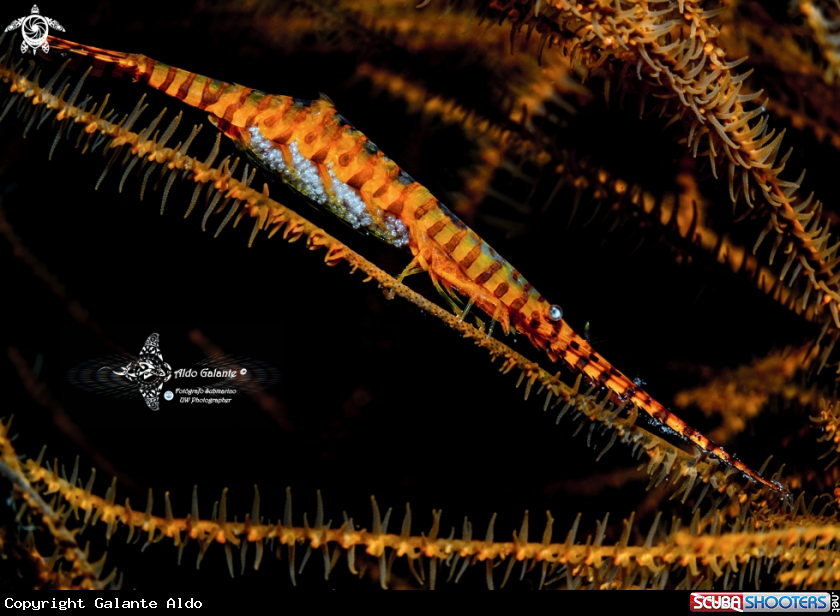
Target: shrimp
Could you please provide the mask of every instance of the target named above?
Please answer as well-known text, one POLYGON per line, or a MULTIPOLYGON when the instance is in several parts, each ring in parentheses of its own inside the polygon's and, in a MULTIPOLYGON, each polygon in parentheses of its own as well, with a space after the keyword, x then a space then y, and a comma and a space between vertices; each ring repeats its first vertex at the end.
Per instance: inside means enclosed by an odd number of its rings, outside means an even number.
POLYGON ((426 270, 439 290, 451 289, 469 300, 460 315, 462 319, 473 306, 492 317, 488 337, 497 321, 506 334, 513 328, 555 362, 560 360, 596 384, 608 389, 612 400, 621 406, 630 403, 645 411, 664 431, 672 431, 752 480, 786 497, 790 494, 779 482, 768 480, 680 419, 600 355, 565 322, 560 306, 548 302, 515 268, 343 117, 328 99, 309 100, 270 94, 240 85, 217 80, 170 66, 138 54, 127 54, 83 45, 49 36, 50 48, 91 57, 97 73, 108 67, 117 75, 125 74, 209 114, 210 121, 260 165, 302 195, 334 213, 356 229, 363 229, 395 247, 406 247, 414 257, 399 278, 426 270))

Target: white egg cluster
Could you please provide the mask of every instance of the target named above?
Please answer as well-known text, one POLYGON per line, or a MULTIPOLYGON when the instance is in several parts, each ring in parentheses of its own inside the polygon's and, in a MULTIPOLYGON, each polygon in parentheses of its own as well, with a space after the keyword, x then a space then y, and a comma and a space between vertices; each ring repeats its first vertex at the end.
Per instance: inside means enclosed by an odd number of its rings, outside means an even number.
POLYGON ((273 147, 268 139, 264 138, 256 126, 251 126, 250 131, 251 139, 250 143, 252 148, 269 167, 273 171, 279 174, 288 174, 288 170, 282 154, 280 150, 273 147))
POLYGON ((322 179, 315 164, 304 157, 299 151, 296 141, 291 141, 290 148, 294 169, 298 178, 306 188, 303 192, 312 199, 321 204, 326 203, 328 198, 325 191, 322 179))
POLYGON ((385 212, 383 217, 384 223, 387 229, 394 238, 393 243, 395 246, 400 247, 407 245, 410 237, 408 229, 404 223, 397 217, 391 213, 385 212))
POLYGON ((368 227, 373 225, 373 220, 367 211, 365 203, 353 189, 338 179, 332 168, 332 164, 328 162, 327 166, 329 175, 332 185, 332 189, 336 198, 347 210, 349 215, 347 219, 354 228, 358 228, 362 226, 368 227))
POLYGON ((252 150, 268 165, 270 169, 283 177, 285 181, 310 198, 320 204, 327 206, 357 229, 363 227, 385 236, 394 246, 401 247, 407 245, 409 240, 409 231, 405 224, 397 217, 387 212, 383 213, 384 229, 376 224, 368 211, 365 203, 354 189, 338 179, 333 170, 331 162, 326 165, 331 182, 331 189, 327 191, 316 165, 301 154, 296 141, 292 141, 289 146, 292 157, 291 169, 287 164, 280 150, 261 134, 257 126, 252 126, 250 130, 252 150))

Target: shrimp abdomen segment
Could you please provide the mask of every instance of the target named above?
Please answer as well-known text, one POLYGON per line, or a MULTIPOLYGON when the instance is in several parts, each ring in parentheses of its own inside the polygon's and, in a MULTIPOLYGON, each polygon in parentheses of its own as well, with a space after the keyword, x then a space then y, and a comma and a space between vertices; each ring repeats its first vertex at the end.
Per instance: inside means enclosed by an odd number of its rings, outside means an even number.
POLYGON ((519 299, 528 293, 531 287, 510 264, 444 206, 430 195, 425 199, 428 192, 423 189, 418 192, 416 201, 421 201, 420 206, 415 203, 406 219, 412 218, 418 245, 416 250, 421 254, 429 252, 433 275, 446 282, 487 314, 497 319, 507 332, 511 320, 524 302, 519 299))

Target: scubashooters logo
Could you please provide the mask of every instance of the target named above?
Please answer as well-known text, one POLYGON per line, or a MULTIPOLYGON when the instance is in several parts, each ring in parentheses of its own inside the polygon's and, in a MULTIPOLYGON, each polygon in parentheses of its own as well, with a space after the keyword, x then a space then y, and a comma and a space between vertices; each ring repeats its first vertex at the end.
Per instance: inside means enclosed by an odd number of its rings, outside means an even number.
POLYGON ((690 608, 692 612, 745 612, 756 613, 760 612, 781 613, 801 613, 837 611, 837 593, 819 592, 692 592, 690 596, 690 608))
POLYGON ((265 363, 247 358, 229 356, 221 353, 204 359, 193 367, 174 370, 163 358, 160 346, 160 335, 154 332, 147 339, 138 356, 125 354, 94 359, 68 371, 68 381, 80 388, 94 393, 127 398, 141 396, 149 409, 156 411, 160 409, 160 397, 167 401, 176 400, 181 403, 194 403, 215 404, 230 403, 232 396, 259 391, 275 383, 279 379, 277 370, 265 363), (164 385, 174 379, 198 379, 218 379, 210 384, 203 383, 163 392, 164 385))

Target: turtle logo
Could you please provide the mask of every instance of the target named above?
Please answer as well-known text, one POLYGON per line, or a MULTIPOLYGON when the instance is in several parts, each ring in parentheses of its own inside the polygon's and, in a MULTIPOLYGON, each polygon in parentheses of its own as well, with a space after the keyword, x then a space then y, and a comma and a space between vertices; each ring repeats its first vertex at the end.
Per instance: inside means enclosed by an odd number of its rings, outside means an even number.
POLYGON ((129 382, 139 384, 140 392, 149 408, 154 411, 159 410, 159 397, 163 384, 171 378, 172 372, 170 365, 164 362, 162 356, 159 345, 159 334, 154 333, 149 336, 142 349, 138 358, 119 369, 113 370, 114 374, 125 377, 129 382))
POLYGON ((35 53, 40 47, 45 53, 49 51, 49 45, 47 41, 50 27, 62 32, 66 31, 58 22, 50 18, 42 16, 37 5, 33 5, 30 15, 15 20, 4 30, 7 32, 20 28, 24 41, 21 45, 21 51, 25 54, 30 46, 35 53))

